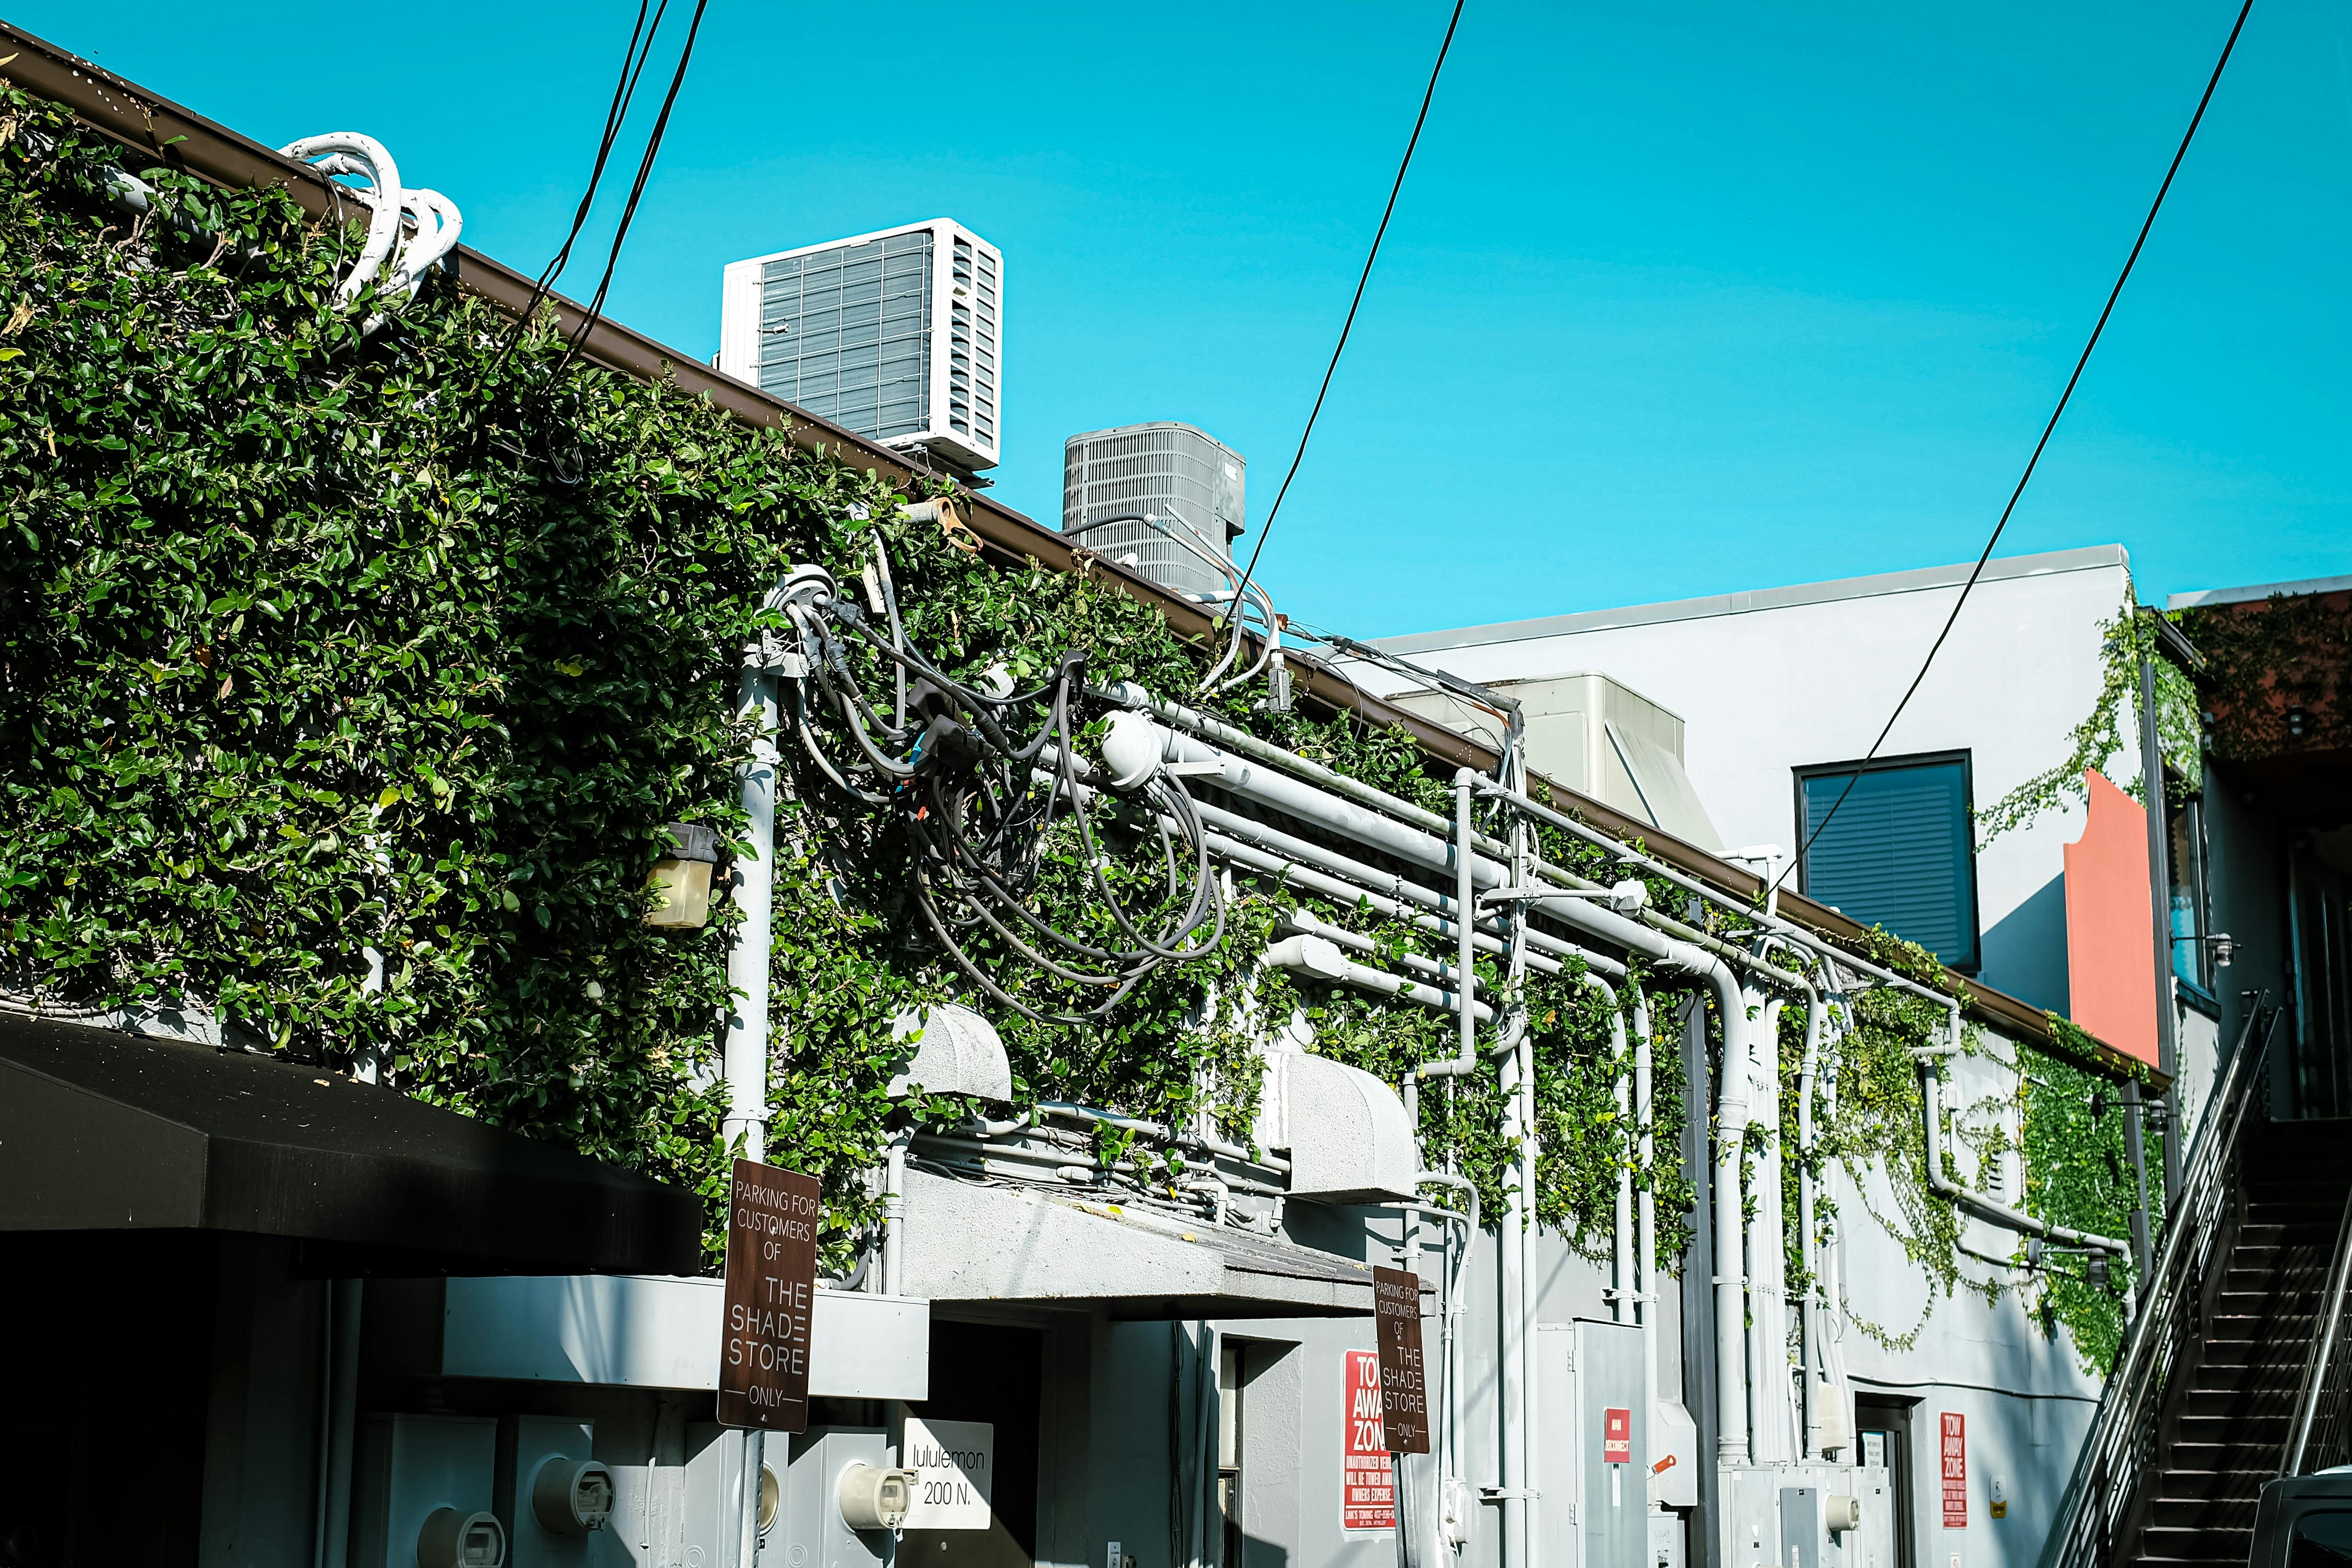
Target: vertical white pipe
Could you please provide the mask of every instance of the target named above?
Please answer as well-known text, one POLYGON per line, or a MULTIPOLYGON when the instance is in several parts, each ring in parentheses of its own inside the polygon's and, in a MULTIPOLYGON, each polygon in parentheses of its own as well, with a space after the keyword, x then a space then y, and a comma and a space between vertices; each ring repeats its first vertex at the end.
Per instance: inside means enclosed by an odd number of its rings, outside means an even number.
POLYGON ((1740 1180, 1743 1146, 1749 1116, 1750 1070, 1747 994, 1727 967, 1717 959, 1709 972, 1722 1027, 1723 1045, 1719 1081, 1713 1207, 1716 1275, 1714 1280, 1717 1343, 1717 1460, 1723 1466, 1745 1466, 1749 1460, 1744 1256, 1744 1203, 1740 1180))
MULTIPOLYGON (((758 719, 751 757, 740 772, 741 804, 748 819, 746 833, 752 858, 736 862, 733 896, 743 915, 727 956, 727 979, 734 997, 724 1041, 723 1070, 730 1106, 722 1123, 723 1136, 731 1148, 740 1137, 743 1157, 756 1161, 763 1158, 770 1032, 769 984, 772 942, 774 819, 779 756, 775 742, 779 716, 775 679, 764 668, 748 663, 741 678, 741 706, 758 719)), ((754 661, 761 656, 755 648, 746 655, 754 661)))
MULTIPOLYGON (((1510 933, 1506 991, 1507 1041, 1519 1063, 1521 1142, 1519 1169, 1524 1221, 1518 1231, 1522 1319, 1518 1343, 1522 1485, 1528 1494, 1519 1520, 1521 1563, 1532 1568, 1539 1563, 1536 1545, 1542 1538, 1540 1524, 1538 1390, 1535 1350, 1541 1291, 1535 1264, 1538 1221, 1537 1177, 1540 1145, 1532 1031, 1528 1030, 1524 995, 1528 967, 1528 908, 1523 903, 1507 905, 1510 933)), ((1511 813, 1509 886, 1525 888, 1533 881, 1528 820, 1517 811, 1511 813)), ((1523 742, 1515 727, 1505 750, 1499 780, 1515 789, 1525 786, 1523 742)))
POLYGON ((1651 1448, 1643 1458, 1645 1477, 1658 1458, 1657 1290, 1654 1278, 1654 1128, 1652 1024, 1644 992, 1636 985, 1632 987, 1633 1025, 1635 1038, 1633 1060, 1633 1094, 1638 1138, 1637 1159, 1643 1179, 1637 1204, 1637 1310, 1642 1333, 1643 1421, 1651 1448))
POLYGON ((1797 1157, 1799 1161, 1799 1256, 1806 1283, 1801 1315, 1801 1339, 1804 1349, 1801 1457, 1809 1460, 1821 1458, 1826 1363, 1822 1343, 1821 1279, 1816 1243, 1814 1177, 1811 1163, 1814 1136, 1812 1093, 1826 1023, 1826 1008, 1818 987, 1808 994, 1804 1047, 1797 1078, 1797 1157))
POLYGON ((880 1293, 893 1295, 905 1294, 902 1256, 905 1208, 906 1153, 911 1139, 911 1130, 902 1130, 892 1138, 887 1150, 886 1166, 883 1244, 882 1248, 880 1293))
POLYGON ((1784 1155, 1780 1084, 1780 1026, 1785 1001, 1776 996, 1767 1002, 1751 1046, 1751 1124, 1761 1134, 1753 1170, 1754 1217, 1748 1227, 1748 1350, 1752 1461, 1761 1464, 1787 1462, 1797 1458, 1792 1381, 1788 1353, 1786 1219, 1782 1184, 1784 1155))
MULTIPOLYGON (((1536 1193, 1538 1145, 1531 1034, 1522 1029, 1517 1047, 1522 1061, 1520 1091, 1523 1101, 1519 1180, 1527 1197, 1523 1225, 1518 1233, 1523 1318, 1519 1338, 1522 1455, 1520 1469, 1528 1495, 1521 1518, 1522 1563, 1535 1566, 1540 1560, 1536 1547, 1541 1537, 1540 1443, 1540 1401, 1539 1373, 1535 1354, 1540 1308, 1540 1281, 1536 1263, 1538 1224, 1536 1193)), ((1555 1400, 1564 1392, 1554 1390, 1555 1400)))
MULTIPOLYGON (((1633 1269, 1633 1161, 1620 1160, 1612 1220, 1612 1321, 1633 1322, 1638 1315, 1637 1298, 1641 1287, 1633 1269)), ((1631 1140, 1635 1134, 1633 1121, 1633 1088, 1628 1078, 1628 1044, 1626 1024, 1615 988, 1589 973, 1585 980, 1603 997, 1610 1009, 1612 1072, 1614 1076, 1614 1106, 1618 1133, 1631 1140)))
MULTIPOLYGON (((1506 1199, 1498 1228, 1497 1247, 1500 1284, 1497 1316, 1499 1342, 1503 1568, 1537 1568, 1526 1552, 1526 1493, 1531 1482, 1525 1470, 1524 1430, 1527 1398, 1521 1343, 1524 1337, 1524 1253, 1518 1243, 1526 1216, 1525 1192, 1514 1169, 1506 1184, 1506 1199)), ((1524 1139, 1518 1054, 1515 1051, 1503 1056, 1500 1069, 1505 1123, 1502 1132, 1507 1145, 1524 1139)))

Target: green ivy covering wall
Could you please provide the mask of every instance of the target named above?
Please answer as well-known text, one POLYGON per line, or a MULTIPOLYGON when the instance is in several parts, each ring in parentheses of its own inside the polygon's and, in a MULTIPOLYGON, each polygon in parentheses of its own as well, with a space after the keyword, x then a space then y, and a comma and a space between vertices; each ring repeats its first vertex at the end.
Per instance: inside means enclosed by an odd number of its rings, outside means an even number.
MULTIPOLYGON (((153 212, 133 219, 112 201, 119 149, 85 141, 49 105, 0 92, 0 990, 51 1007, 200 1006, 262 1048, 344 1069, 366 1061, 408 1093, 719 1196, 725 1170, 715 1074, 730 910, 690 932, 646 926, 645 875, 669 820, 740 833, 733 771, 750 740, 732 702, 738 650, 759 632, 761 595, 793 561, 821 560, 850 581, 884 541, 914 643, 960 676, 1002 663, 1022 681, 1083 650, 1090 678, 1191 694, 1205 660, 1160 617, 1095 575, 987 561, 938 524, 909 522, 880 480, 678 392, 573 363, 542 328, 504 350, 508 322, 452 290, 339 309, 333 290, 351 242, 273 192, 227 193, 155 169, 153 212)), ((772 1148, 825 1184, 832 1262, 846 1260, 875 1218, 864 1179, 886 1137, 894 1017, 963 988, 910 913, 904 834, 793 765, 778 819, 772 1148)), ((1244 878, 1219 949, 1155 974, 1108 1024, 1084 1030, 999 1018, 1022 1100, 1063 1097, 1170 1121, 1204 1111, 1244 1138, 1258 1091, 1252 1030, 1297 1012, 1322 1051, 1387 1079, 1453 1050, 1452 1019, 1250 969, 1286 908, 1305 907, 1396 948, 1427 946, 1417 930, 1244 878)), ((1528 982, 1543 1146, 1536 1208, 1590 1253, 1601 1254, 1633 1132, 1614 1104, 1623 1073, 1600 995, 1573 974, 1528 982)), ((1823 1157, 1916 1164, 1916 1087, 1904 1111, 1911 1019, 1889 1019, 1843 1047, 1823 1157)), ((1274 742, 1441 811, 1452 795, 1405 734, 1251 708, 1250 693, 1208 706, 1274 742)), ((1496 1213, 1513 1161, 1493 1068, 1423 1096, 1428 1156, 1469 1173, 1496 1213)), ((1675 1000, 1654 1007, 1660 1254, 1680 1254, 1692 1193, 1678 1163, 1685 1107, 1675 1000)), ((1950 1284, 1949 1209, 1904 1198, 1920 1264, 1950 1284)), ((1602 880, 1621 874, 1600 852, 1544 831, 1540 852, 1602 880)), ((969 1108, 922 1101, 913 1114, 943 1124, 969 1108)))

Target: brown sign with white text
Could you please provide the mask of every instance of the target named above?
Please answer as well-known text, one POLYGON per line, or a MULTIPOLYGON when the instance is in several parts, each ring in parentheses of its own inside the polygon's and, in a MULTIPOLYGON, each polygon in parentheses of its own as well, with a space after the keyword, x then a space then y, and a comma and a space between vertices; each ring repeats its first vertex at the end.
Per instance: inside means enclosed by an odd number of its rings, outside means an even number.
POLYGON ((1428 1454, 1431 1450, 1427 1396, 1422 1342, 1421 1281, 1411 1271, 1374 1267, 1377 1341, 1386 1445, 1391 1454, 1428 1454))
POLYGON ((727 1235, 724 1303, 717 1408, 719 1425, 799 1433, 807 1427, 810 1339, 821 1203, 818 1181, 798 1174, 738 1158, 734 1163, 727 1235))

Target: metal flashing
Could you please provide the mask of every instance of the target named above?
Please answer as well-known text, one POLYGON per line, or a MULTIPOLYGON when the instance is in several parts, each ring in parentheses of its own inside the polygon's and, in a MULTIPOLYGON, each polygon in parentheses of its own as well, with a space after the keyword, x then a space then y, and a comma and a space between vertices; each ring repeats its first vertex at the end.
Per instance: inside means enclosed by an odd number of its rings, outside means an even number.
MULTIPOLYGON (((1410 654, 1630 627, 1779 610, 1959 586, 1967 580, 1973 563, 1950 565, 1534 619, 1376 639, 1373 645, 1388 653, 1410 654)), ((2128 567, 2128 554, 2119 543, 1994 559, 1987 564, 1979 582, 2016 580, 2084 570, 2128 567)))
POLYGON ((2352 574, 2323 578, 2182 592, 2168 595, 2165 608, 2172 610, 2263 601, 2274 597, 2305 597, 2352 591, 2352 574))

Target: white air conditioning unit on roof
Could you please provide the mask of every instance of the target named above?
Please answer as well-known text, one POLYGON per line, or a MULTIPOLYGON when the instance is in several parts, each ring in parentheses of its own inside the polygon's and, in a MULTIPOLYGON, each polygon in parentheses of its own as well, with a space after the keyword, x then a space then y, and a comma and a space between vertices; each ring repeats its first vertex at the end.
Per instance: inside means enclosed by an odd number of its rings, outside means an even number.
POLYGON ((937 219, 740 260, 725 267, 719 370, 879 444, 922 448, 953 467, 976 472, 1000 462, 1002 258, 996 248, 952 220, 937 219))

